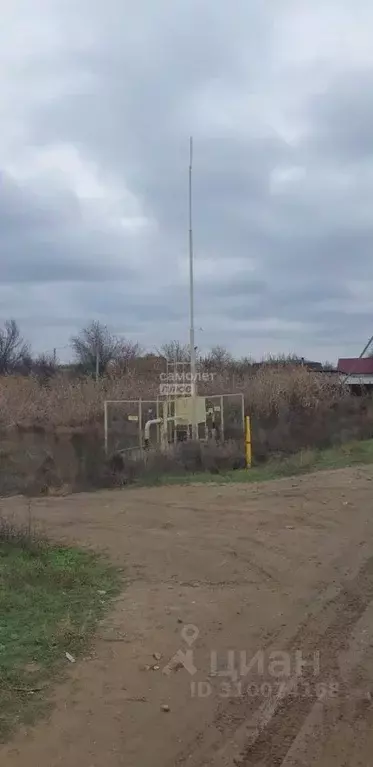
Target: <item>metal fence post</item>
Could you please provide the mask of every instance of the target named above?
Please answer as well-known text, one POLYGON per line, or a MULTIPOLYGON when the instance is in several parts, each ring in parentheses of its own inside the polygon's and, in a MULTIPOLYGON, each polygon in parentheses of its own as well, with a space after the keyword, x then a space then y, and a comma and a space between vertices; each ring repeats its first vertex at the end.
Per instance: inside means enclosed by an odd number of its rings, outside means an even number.
POLYGON ((104 400, 104 438, 105 454, 107 457, 108 451, 108 409, 107 411, 108 402, 104 400))
POLYGON ((143 447, 142 432, 142 401, 140 397, 138 404, 138 411, 139 431, 139 446, 141 452, 143 447))
POLYGON ((246 416, 245 421, 246 428, 245 429, 245 448, 246 464, 246 468, 251 468, 252 462, 252 453, 251 430, 251 421, 250 416, 246 416))

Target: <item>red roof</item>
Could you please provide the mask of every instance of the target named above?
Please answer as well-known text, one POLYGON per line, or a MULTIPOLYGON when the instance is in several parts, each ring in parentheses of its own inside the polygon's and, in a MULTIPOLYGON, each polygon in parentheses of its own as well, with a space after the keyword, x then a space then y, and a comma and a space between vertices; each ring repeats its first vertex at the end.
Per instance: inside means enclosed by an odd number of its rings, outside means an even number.
POLYGON ((344 358, 338 360, 338 371, 342 373, 354 375, 373 375, 373 358, 344 358))

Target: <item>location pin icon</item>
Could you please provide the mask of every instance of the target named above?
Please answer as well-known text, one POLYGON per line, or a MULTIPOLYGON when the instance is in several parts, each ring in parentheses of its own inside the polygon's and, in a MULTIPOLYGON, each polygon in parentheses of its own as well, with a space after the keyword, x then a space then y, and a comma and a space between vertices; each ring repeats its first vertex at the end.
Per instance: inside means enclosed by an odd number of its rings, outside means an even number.
POLYGON ((182 639, 186 642, 187 645, 190 646, 194 643, 197 638, 199 634, 199 629, 195 625, 191 624, 186 624, 188 625, 184 626, 181 632, 182 639))

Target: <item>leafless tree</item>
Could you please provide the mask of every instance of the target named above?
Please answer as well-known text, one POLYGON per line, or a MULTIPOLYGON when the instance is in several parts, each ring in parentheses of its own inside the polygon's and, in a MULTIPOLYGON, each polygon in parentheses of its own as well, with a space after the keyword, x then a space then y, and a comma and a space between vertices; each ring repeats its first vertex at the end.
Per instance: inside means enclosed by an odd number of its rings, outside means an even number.
POLYGON ((233 365, 234 360, 233 356, 230 353, 225 347, 219 345, 215 345, 201 360, 201 364, 208 369, 212 369, 222 371, 233 365))
POLYGON ((41 383, 46 383, 58 372, 59 363, 55 354, 41 353, 36 358, 33 362, 32 367, 33 372, 41 383))
POLYGON ((137 359, 142 356, 143 352, 142 348, 138 342, 134 342, 124 339, 118 341, 117 359, 119 363, 126 364, 137 359))
POLYGON ((160 356, 166 357, 170 362, 186 362, 190 360, 190 349, 189 344, 183 344, 176 340, 172 340, 165 343, 157 351, 160 356))
POLYGON ((108 364, 107 367, 107 371, 114 375, 120 375, 130 368, 134 368, 138 360, 142 357, 143 351, 139 343, 124 339, 118 339, 118 346, 115 354, 108 364))
POLYGON ((110 332, 106 325, 101 324, 99 321, 92 321, 75 336, 71 338, 71 344, 75 355, 76 361, 80 369, 86 373, 95 373, 97 364, 99 374, 104 373, 110 360, 116 359, 120 346, 120 342, 116 336, 110 332))
POLYGON ((73 348, 76 360, 81 370, 88 373, 94 373, 97 368, 100 375, 106 371, 111 364, 122 371, 133 361, 141 355, 141 349, 139 344, 125 339, 120 338, 111 332, 106 326, 97 321, 92 321, 89 325, 82 329, 79 334, 71 339, 72 348, 73 348))
POLYGON ((31 362, 30 348, 28 343, 24 340, 17 323, 13 318, 5 322, 3 328, 0 328, 0 374, 5 374, 15 372, 28 372, 31 362))

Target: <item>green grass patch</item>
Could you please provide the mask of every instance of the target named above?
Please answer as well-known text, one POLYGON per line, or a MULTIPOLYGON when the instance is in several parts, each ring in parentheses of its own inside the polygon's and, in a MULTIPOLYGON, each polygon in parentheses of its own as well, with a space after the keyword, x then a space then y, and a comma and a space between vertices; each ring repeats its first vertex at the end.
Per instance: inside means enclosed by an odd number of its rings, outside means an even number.
POLYGON ((188 473, 176 475, 166 475, 148 478, 143 484, 177 485, 195 483, 249 483, 273 480, 281 477, 292 476, 323 470, 328 470, 348 467, 354 465, 373 464, 373 440, 367 440, 348 443, 344 445, 323 450, 307 449, 289 457, 273 458, 260 466, 254 466, 250 469, 230 470, 212 474, 208 472, 188 473))
POLYGON ((19 723, 31 723, 47 707, 51 680, 70 665, 65 653, 70 653, 75 659, 88 647, 98 620, 103 615, 110 600, 120 589, 120 580, 118 571, 99 555, 85 551, 49 545, 34 538, 13 531, 4 523, 4 536, 0 526, 0 740, 4 742, 19 723))

